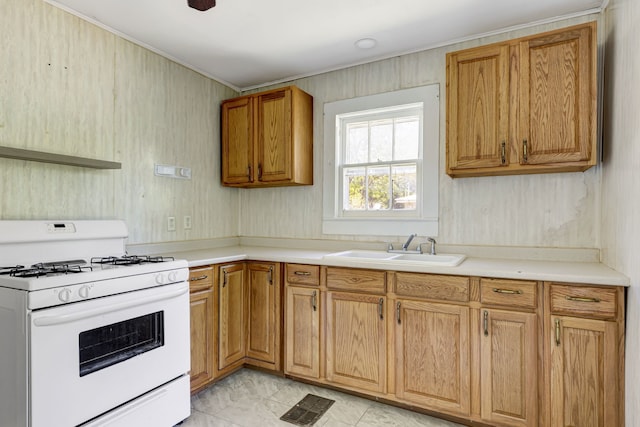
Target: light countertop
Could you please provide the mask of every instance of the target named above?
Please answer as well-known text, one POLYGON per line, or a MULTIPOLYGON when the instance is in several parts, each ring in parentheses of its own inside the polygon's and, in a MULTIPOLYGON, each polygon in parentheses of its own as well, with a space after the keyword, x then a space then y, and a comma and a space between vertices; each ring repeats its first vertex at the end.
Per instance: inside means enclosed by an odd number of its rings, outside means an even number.
MULTIPOLYGON (((456 267, 401 265, 391 260, 378 260, 374 262, 357 259, 349 260, 348 267, 441 274, 544 281, 550 281, 602 285, 629 286, 629 278, 601 263, 593 262, 528 260, 469 257, 456 267)), ((336 261, 323 257, 336 251, 301 249, 290 249, 278 247, 244 246, 229 246, 216 248, 181 251, 168 254, 178 259, 186 259, 191 267, 245 260, 323 265, 345 267, 345 260, 336 261)))

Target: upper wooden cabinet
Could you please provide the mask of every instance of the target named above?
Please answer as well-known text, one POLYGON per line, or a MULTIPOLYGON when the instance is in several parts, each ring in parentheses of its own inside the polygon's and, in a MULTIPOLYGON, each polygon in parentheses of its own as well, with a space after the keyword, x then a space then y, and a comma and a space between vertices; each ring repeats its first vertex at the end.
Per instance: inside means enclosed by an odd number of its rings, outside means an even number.
POLYGON ((294 86, 290 86, 228 100, 222 103, 222 185, 237 187, 265 187, 313 184, 313 100, 311 96, 294 86))
POLYGON ((596 124, 597 94, 596 73, 597 57, 596 22, 591 22, 573 27, 505 42, 447 54, 447 173, 453 177, 577 171, 583 171, 596 164, 596 124))

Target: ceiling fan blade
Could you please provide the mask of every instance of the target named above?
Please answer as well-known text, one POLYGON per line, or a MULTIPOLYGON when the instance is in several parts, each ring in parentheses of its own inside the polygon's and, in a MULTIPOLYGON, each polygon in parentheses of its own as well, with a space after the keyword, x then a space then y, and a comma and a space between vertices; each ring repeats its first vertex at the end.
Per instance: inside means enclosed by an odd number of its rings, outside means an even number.
POLYGON ((196 9, 200 11, 205 11, 211 8, 216 6, 216 0, 188 0, 188 6, 192 8, 196 9))

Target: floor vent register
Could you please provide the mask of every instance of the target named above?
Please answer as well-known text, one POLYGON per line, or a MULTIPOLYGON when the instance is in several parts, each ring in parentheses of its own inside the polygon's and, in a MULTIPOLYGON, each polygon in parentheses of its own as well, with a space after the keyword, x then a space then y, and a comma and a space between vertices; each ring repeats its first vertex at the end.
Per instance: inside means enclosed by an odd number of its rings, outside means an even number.
POLYGON ((305 397, 280 418, 282 420, 298 426, 313 426, 332 405, 336 401, 324 398, 311 394, 307 394, 305 397))

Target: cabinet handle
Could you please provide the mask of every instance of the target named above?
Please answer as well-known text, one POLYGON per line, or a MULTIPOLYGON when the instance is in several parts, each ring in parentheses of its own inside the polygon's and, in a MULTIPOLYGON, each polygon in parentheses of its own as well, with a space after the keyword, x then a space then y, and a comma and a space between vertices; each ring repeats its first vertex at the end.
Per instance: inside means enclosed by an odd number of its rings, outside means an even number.
POLYGON ((560 346, 561 342, 560 341, 560 321, 559 319, 555 319, 555 336, 556 346, 560 346))
POLYGON ((501 144, 501 163, 503 166, 506 162, 506 143, 504 140, 501 144))
POLYGON ((584 297, 566 296, 566 299, 571 301, 584 302, 595 303, 599 303, 600 301, 600 299, 596 298, 584 297))
POLYGON ((317 291, 313 291, 311 299, 312 307, 313 311, 317 311, 317 300, 316 302, 317 295, 317 291))
POLYGON ((383 313, 383 309, 384 299, 382 298, 380 298, 378 304, 378 313, 379 317, 381 320, 384 319, 383 313))
POLYGON ((262 180, 262 168, 261 164, 258 164, 258 180, 262 180))
POLYGON ((270 266, 268 274, 268 281, 270 285, 273 285, 273 266, 270 266))
POLYGON ((396 314, 397 324, 401 325, 401 302, 397 302, 396 307, 396 314))
POLYGON ((251 175, 252 168, 250 164, 247 168, 247 176, 249 181, 253 180, 251 178, 252 173, 251 175))
POLYGON ((311 274, 310 272, 300 271, 296 271, 295 270, 294 275, 301 276, 310 276, 311 274))
POLYGON ((227 271, 224 269, 222 270, 223 274, 223 287, 225 287, 227 283, 227 271))
POLYGON ((201 275, 203 276, 194 277, 189 279, 191 282, 203 280, 208 278, 208 276, 206 275, 201 275))
POLYGON ((493 292, 501 294, 522 294, 522 291, 520 290, 503 289, 497 288, 492 288, 493 292))
POLYGON ((528 161, 528 154, 527 139, 524 139, 523 142, 523 159, 525 163, 528 161))
POLYGON ((485 310, 483 314, 483 326, 484 336, 488 336, 488 315, 489 315, 488 311, 485 310))

